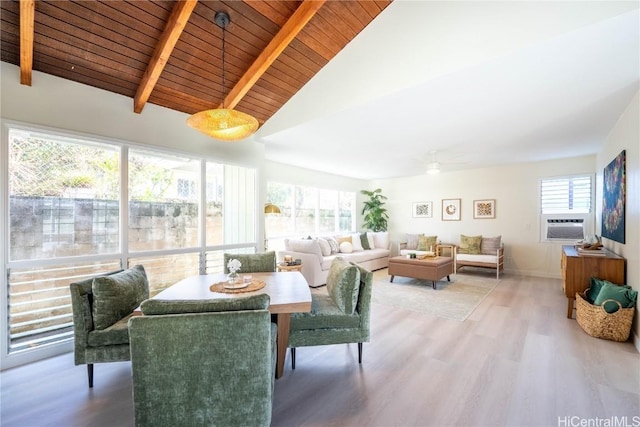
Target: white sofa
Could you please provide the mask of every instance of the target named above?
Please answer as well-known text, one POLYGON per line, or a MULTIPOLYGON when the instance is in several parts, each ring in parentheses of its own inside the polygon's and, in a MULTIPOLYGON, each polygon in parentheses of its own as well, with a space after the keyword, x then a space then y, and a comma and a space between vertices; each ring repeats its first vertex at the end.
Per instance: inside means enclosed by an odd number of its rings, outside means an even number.
POLYGON ((327 277, 332 261, 337 257, 353 262, 370 271, 376 270, 388 267, 390 251, 390 244, 388 232, 366 232, 367 241, 371 249, 365 249, 360 242, 360 233, 348 233, 351 240, 352 251, 348 252, 348 247, 341 245, 345 251, 338 251, 332 250, 331 245, 327 246, 326 237, 330 237, 336 240, 343 239, 347 236, 320 236, 309 239, 285 239, 285 250, 278 252, 277 256, 278 262, 282 262, 287 255, 302 261, 302 267, 301 272, 311 287, 318 287, 326 284, 327 277))

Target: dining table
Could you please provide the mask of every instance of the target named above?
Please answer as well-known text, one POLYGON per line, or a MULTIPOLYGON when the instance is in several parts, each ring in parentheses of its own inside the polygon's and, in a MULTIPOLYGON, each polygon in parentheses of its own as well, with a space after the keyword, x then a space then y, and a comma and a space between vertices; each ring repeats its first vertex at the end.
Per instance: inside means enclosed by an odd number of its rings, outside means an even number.
MULTIPOLYGON (((162 300, 202 300, 232 298, 239 298, 257 294, 266 294, 270 296, 269 312, 276 316, 277 330, 277 349, 276 378, 280 378, 283 374, 289 338, 290 318, 292 313, 307 312, 311 311, 311 293, 307 282, 302 273, 295 271, 287 272, 270 272, 250 273, 251 281, 263 281, 266 285, 259 290, 247 292, 215 292, 210 289, 212 285, 227 281, 227 274, 207 274, 188 277, 163 290, 150 298, 162 300)), ((134 314, 142 314, 139 307, 134 314)))

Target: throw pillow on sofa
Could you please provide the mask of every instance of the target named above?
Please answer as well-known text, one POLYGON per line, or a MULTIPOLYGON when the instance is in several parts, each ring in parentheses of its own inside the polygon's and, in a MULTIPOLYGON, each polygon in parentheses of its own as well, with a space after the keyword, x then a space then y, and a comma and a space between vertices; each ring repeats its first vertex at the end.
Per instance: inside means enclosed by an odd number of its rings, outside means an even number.
POLYGON ((338 245, 339 245, 344 242, 347 242, 352 243, 352 239, 351 235, 347 235, 349 236, 341 236, 337 237, 337 239, 338 245))
POLYGON ((370 245, 369 244, 369 240, 365 231, 364 233, 360 233, 360 237, 361 245, 364 250, 368 250, 372 249, 370 245))
POLYGON ((357 266, 337 256, 331 264, 327 279, 327 291, 335 303, 344 313, 349 315, 353 314, 357 305, 358 296, 360 284, 360 271, 357 266))
POLYGON ((437 236, 427 236, 421 235, 418 240, 418 244, 416 249, 419 251, 433 251, 437 244, 437 236))
POLYGON ((373 234, 374 246, 375 248, 388 249, 389 247, 389 234, 386 230, 382 232, 371 232, 372 236, 373 234))
POLYGON ((457 252, 464 254, 481 254, 481 247, 482 237, 481 235, 477 236, 470 236, 460 235, 460 244, 457 252))
POLYGON ((335 238, 333 237, 325 237, 326 241, 329 243, 331 250, 331 254, 335 254, 339 252, 339 244, 335 238))
POLYGON ((307 240, 309 239, 285 239, 285 250, 295 252, 307 253, 311 254, 315 254, 322 263, 323 257, 322 252, 319 244, 316 239, 307 240))
POLYGON ((340 253, 352 253, 353 251, 353 247, 351 243, 347 241, 343 241, 345 242, 340 243, 340 253))
POLYGON ((364 250, 364 249, 361 243, 360 233, 353 233, 355 234, 351 234, 351 242, 354 251, 360 251, 364 250))
POLYGON ((367 232, 366 234, 368 242, 369 247, 370 249, 374 249, 375 248, 375 244, 374 237, 372 233, 373 232, 367 232))
POLYGON ((485 237, 482 237, 481 242, 481 254, 486 255, 497 255, 497 251, 501 246, 501 235, 494 237, 489 238, 485 237))
POLYGON ((417 250, 419 239, 421 237, 425 235, 421 234, 406 234, 406 249, 409 250, 417 250))
POLYGON ((323 256, 327 256, 331 255, 331 247, 328 241, 324 238, 319 237, 318 239, 318 243, 321 249, 322 254, 323 256))
POLYGON ((611 299, 619 302, 622 308, 630 308, 634 306, 637 299, 638 292, 626 286, 620 286, 612 284, 609 282, 605 282, 602 286, 600 291, 594 302, 594 305, 603 305, 603 307, 607 313, 613 313, 619 310, 619 305, 610 301, 608 302, 604 302, 611 299))

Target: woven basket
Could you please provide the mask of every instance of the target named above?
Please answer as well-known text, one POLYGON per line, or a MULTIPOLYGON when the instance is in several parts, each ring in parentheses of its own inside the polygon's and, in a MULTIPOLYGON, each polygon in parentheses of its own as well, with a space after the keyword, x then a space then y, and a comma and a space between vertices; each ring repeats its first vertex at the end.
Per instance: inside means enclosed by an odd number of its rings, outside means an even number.
POLYGON ((610 340, 624 342, 629 338, 635 307, 627 308, 622 308, 619 302, 614 300, 605 300, 616 302, 619 306, 618 311, 611 313, 607 313, 604 308, 604 303, 600 306, 596 306, 589 303, 585 297, 587 290, 584 294, 576 293, 576 319, 578 323, 586 333, 594 337, 610 340))

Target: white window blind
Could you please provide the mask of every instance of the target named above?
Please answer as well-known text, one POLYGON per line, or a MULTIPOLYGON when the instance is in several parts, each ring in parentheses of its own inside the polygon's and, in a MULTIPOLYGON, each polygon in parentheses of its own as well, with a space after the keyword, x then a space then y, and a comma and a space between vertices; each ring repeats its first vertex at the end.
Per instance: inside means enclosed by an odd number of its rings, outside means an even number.
POLYGON ((540 190, 541 214, 547 214, 582 213, 590 213, 592 206, 592 175, 577 176, 542 179, 540 190))

